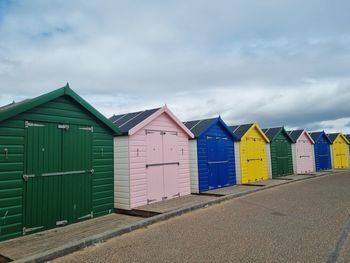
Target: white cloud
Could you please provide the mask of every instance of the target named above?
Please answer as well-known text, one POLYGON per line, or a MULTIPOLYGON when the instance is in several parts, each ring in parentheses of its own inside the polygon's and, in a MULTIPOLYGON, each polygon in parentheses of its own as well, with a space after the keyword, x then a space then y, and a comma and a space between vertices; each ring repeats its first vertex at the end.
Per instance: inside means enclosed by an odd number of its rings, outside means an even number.
POLYGON ((348 9, 350 5, 347 1, 277 1, 221 1, 217 2, 189 1, 184 2, 144 1, 125 2, 119 1, 88 2, 84 1, 8 1, 9 5, 0 6, 0 103, 5 104, 10 101, 35 96, 61 86, 67 83, 106 115, 160 106, 166 103, 184 120, 195 118, 209 117, 220 114, 230 122, 238 123, 256 120, 267 126, 284 124, 294 127, 322 128, 331 125, 336 129, 350 129, 341 121, 332 122, 346 117, 350 110, 346 103, 349 99, 350 37, 348 9))

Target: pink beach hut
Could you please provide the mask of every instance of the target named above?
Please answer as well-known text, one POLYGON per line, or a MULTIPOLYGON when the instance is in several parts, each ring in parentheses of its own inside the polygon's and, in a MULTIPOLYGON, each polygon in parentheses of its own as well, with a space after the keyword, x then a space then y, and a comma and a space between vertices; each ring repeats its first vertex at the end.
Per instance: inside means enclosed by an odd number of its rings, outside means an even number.
POLYGON ((315 162, 314 151, 313 146, 315 143, 309 133, 305 130, 298 130, 288 131, 289 134, 295 142, 292 146, 293 158, 293 167, 294 173, 301 174, 315 172, 315 162))
POLYGON ((114 208, 122 210, 130 210, 134 208, 156 202, 190 194, 190 184, 188 140, 194 136, 191 132, 166 106, 160 108, 112 116, 110 120, 122 131, 122 135, 114 138, 114 208))

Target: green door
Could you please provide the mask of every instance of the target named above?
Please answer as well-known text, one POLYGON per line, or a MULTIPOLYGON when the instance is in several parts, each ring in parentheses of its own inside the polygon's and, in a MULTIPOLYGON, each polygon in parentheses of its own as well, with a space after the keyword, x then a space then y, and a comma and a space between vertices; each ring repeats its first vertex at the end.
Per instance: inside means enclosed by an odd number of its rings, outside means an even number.
POLYGON ((288 175, 292 174, 291 165, 291 148, 290 143, 282 138, 277 138, 273 143, 272 157, 273 159, 273 168, 272 166, 273 172, 273 177, 285 176, 288 175))
POLYGON ((70 125, 69 128, 64 130, 63 135, 63 165, 62 169, 65 174, 62 178, 62 183, 63 187, 62 192, 62 220, 68 223, 73 223, 88 218, 92 218, 92 162, 91 158, 92 146, 92 128, 82 126, 70 125))
POLYGON ((25 184, 24 212, 25 216, 24 229, 24 233, 30 233, 55 227, 57 222, 61 219, 60 204, 61 196, 60 177, 56 176, 55 177, 45 176, 51 173, 56 172, 61 170, 62 156, 62 132, 57 128, 57 124, 43 123, 38 123, 26 122, 26 162, 24 179, 26 183, 25 184))
POLYGON ((92 216, 92 177, 92 163, 91 159, 92 145, 92 128, 72 125, 63 125, 52 123, 26 122, 26 173, 24 176, 25 183, 24 204, 24 234, 31 233, 78 221, 92 216))

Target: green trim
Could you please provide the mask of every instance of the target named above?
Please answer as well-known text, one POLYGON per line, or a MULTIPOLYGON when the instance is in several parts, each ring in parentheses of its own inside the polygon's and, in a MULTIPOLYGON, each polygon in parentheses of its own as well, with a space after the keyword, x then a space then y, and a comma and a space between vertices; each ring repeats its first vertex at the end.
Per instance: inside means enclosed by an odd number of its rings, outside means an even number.
POLYGON ((27 100, 17 103, 8 106, 0 110, 0 122, 10 118, 24 112, 36 107, 53 100, 57 98, 65 95, 70 97, 95 117, 112 131, 116 135, 120 135, 121 133, 120 129, 116 126, 108 119, 99 112, 81 97, 70 88, 68 83, 63 87, 55 90, 32 99, 27 100))

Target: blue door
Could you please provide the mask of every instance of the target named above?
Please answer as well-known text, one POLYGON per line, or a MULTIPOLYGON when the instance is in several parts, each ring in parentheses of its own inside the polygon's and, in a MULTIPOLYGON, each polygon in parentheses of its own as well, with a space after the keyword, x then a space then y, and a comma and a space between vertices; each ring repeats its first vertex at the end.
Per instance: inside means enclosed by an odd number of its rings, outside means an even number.
POLYGON ((209 189, 214 189, 223 187, 228 185, 228 158, 227 151, 228 137, 208 136, 207 137, 208 162, 209 176, 208 181, 209 189))
POLYGON ((319 170, 323 170, 330 169, 330 148, 328 143, 324 140, 320 141, 319 141, 317 145, 318 151, 319 166, 319 170))

